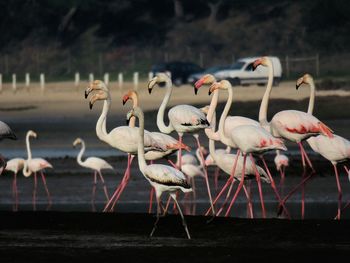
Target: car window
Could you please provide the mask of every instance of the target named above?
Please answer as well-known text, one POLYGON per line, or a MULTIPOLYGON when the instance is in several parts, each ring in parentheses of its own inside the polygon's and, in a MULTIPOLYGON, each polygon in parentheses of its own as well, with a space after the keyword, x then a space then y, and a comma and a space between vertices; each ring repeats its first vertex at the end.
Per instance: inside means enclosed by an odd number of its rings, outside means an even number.
POLYGON ((242 67, 243 67, 245 63, 243 62, 238 61, 238 62, 235 63, 231 65, 230 69, 237 70, 242 69, 242 67))
POLYGON ((245 71, 253 71, 253 63, 250 63, 246 66, 245 71))

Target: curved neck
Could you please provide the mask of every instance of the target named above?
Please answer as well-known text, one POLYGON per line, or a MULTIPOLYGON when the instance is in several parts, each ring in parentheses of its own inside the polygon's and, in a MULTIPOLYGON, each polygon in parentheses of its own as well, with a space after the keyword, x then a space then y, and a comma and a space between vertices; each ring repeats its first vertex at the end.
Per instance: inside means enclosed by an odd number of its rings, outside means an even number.
POLYGON ((29 138, 30 140, 30 135, 28 134, 27 133, 26 140, 27 155, 27 159, 30 160, 32 159, 32 155, 30 146, 30 142, 29 138))
POLYGON ((145 159, 144 144, 144 118, 143 114, 142 114, 138 116, 139 120, 139 131, 138 150, 138 162, 140 171, 144 174, 147 164, 145 159))
MULTIPOLYGON (((137 107, 138 107, 138 98, 136 94, 132 94, 131 99, 132 97, 133 107, 132 105, 133 109, 137 107)), ((129 127, 133 128, 134 126, 135 128, 136 122, 136 117, 134 116, 133 115, 130 119, 129 123, 129 127)))
POLYGON ((28 167, 28 161, 26 161, 25 160, 24 165, 22 172, 25 177, 27 177, 31 175, 31 172, 28 167))
POLYGON ((82 162, 82 157, 84 153, 86 148, 85 145, 84 141, 82 141, 81 144, 82 146, 80 151, 77 157, 77 161, 79 165, 83 166, 84 164, 83 160, 82 162))
POLYGON ((164 116, 165 110, 170 99, 172 91, 172 83, 170 79, 169 78, 166 82, 166 87, 165 85, 166 91, 166 93, 161 104, 157 114, 157 125, 159 130, 164 133, 168 134, 172 132, 174 130, 170 122, 168 126, 165 125, 164 120, 164 116))
POLYGON ((219 123, 219 130, 218 128, 219 134, 221 141, 224 140, 229 140, 225 135, 224 131, 225 127, 225 121, 231 106, 233 98, 233 94, 232 87, 228 88, 228 98, 224 109, 221 115, 219 123))
POLYGON ((309 85, 310 87, 310 96, 308 108, 307 113, 311 114, 312 116, 314 107, 315 99, 315 85, 313 80, 311 80, 309 85))
POLYGON ((96 127, 96 133, 99 139, 106 142, 108 141, 108 134, 106 128, 106 121, 107 115, 111 105, 111 100, 109 92, 107 98, 104 102, 102 112, 97 122, 96 127))
MULTIPOLYGON (((215 141, 211 138, 209 136, 209 153, 214 160, 215 162, 217 156, 215 150, 215 141)), ((212 123, 211 128, 206 128, 205 130, 206 134, 208 129, 209 130, 213 133, 215 133, 216 119, 216 115, 215 110, 212 116, 212 123)))
POLYGON ((266 89, 262 100, 261 103, 259 111, 259 120, 260 124, 264 127, 264 126, 268 125, 267 116, 268 105, 273 82, 273 74, 274 76, 273 68, 272 64, 270 60, 267 61, 268 75, 268 80, 266 89))
POLYGON ((214 126, 214 130, 212 129, 205 129, 205 132, 208 138, 215 140, 220 140, 219 134, 218 132, 214 132, 216 123, 216 119, 215 112, 217 106, 219 95, 219 91, 217 88, 213 93, 209 108, 207 115, 207 119, 211 126, 214 126))

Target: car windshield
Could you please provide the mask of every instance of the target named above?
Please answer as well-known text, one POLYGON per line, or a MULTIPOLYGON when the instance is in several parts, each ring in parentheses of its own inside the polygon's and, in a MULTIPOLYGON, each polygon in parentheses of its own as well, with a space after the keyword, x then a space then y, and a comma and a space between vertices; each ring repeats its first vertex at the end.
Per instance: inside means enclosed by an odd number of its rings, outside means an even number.
POLYGON ((227 68, 229 67, 226 66, 213 66, 215 67, 211 67, 205 70, 204 73, 207 74, 214 73, 222 69, 227 68))
POLYGON ((230 69, 237 70, 242 68, 243 67, 245 63, 243 62, 237 61, 239 62, 235 62, 235 63, 231 65, 230 69))

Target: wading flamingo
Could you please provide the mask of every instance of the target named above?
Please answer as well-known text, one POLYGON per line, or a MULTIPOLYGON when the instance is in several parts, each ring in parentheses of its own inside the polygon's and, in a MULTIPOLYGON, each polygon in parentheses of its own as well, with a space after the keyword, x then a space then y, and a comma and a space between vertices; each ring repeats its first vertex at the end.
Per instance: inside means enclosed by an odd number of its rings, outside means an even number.
POLYGON ((51 198, 47 185, 46 178, 44 172, 43 172, 45 168, 53 168, 51 164, 49 162, 42 158, 32 158, 32 156, 30 144, 30 137, 32 137, 37 138, 37 134, 33 131, 29 130, 26 135, 27 160, 25 161, 23 169, 23 174, 25 177, 29 177, 33 172, 34 176, 34 180, 33 199, 33 210, 36 210, 36 206, 37 184, 37 173, 40 173, 42 180, 48 199, 48 208, 51 207, 52 201, 51 202, 51 198))
POLYGON ((177 203, 176 193, 179 189, 185 193, 192 191, 191 185, 187 183, 186 178, 182 172, 170 166, 158 164, 147 165, 145 158, 144 147, 144 116, 142 111, 139 107, 135 107, 137 108, 130 110, 127 115, 127 119, 130 119, 132 115, 139 119, 139 125, 138 156, 138 160, 139 168, 142 173, 147 180, 153 187, 155 189, 157 201, 157 218, 155 222, 150 236, 154 236, 153 235, 157 227, 161 211, 160 202, 162 193, 167 192, 173 199, 177 206, 180 215, 182 219, 182 223, 186 232, 188 239, 191 239, 186 222, 179 204, 177 203))
MULTIPOLYGON (((201 146, 198 133, 202 129, 209 127, 210 125, 206 118, 205 114, 201 110, 189 105, 178 105, 173 107, 168 111, 169 125, 165 125, 164 120, 164 116, 166 107, 170 99, 172 91, 173 86, 172 85, 171 79, 167 74, 163 73, 158 73, 155 77, 150 80, 148 84, 148 90, 151 95, 153 87, 160 84, 165 83, 166 95, 165 95, 158 111, 157 118, 157 125, 160 131, 167 134, 171 133, 173 131, 177 131, 179 138, 179 142, 182 143, 182 138, 184 133, 192 133, 197 142, 197 146, 200 150, 201 146)), ((215 212, 212 202, 212 197, 206 167, 204 171, 206 183, 209 199, 212 209, 214 216, 215 212)), ((181 168, 182 153, 182 149, 180 149, 179 166, 181 168)), ((204 164, 204 157, 202 152, 201 154, 201 158, 204 164)))
POLYGON ((23 158, 13 158, 7 162, 7 164, 5 168, 6 171, 10 171, 13 172, 14 176, 12 186, 13 199, 14 201, 13 207, 13 211, 17 211, 18 209, 18 205, 19 201, 18 196, 17 179, 17 175, 19 171, 23 170, 25 161, 23 158))
MULTIPOLYGON (((131 164, 135 154, 137 153, 138 129, 137 127, 132 128, 127 126, 120 126, 107 133, 106 122, 108 112, 111 106, 111 98, 110 93, 105 83, 99 80, 96 80, 91 82, 85 91, 85 98, 87 98, 92 91, 94 93, 89 102, 89 106, 91 110, 96 101, 100 100, 104 101, 102 112, 96 124, 96 133, 98 138, 112 147, 128 154, 128 161, 126 170, 119 186, 117 187, 103 211, 105 212, 109 210, 114 203, 118 200, 125 188, 129 180, 131 164)), ((151 134, 147 131, 145 131, 145 151, 156 150, 165 151, 166 147, 152 138, 151 134)))
POLYGON ((287 166, 288 168, 289 164, 289 159, 286 155, 282 153, 278 150, 276 150, 276 155, 274 159, 274 164, 275 162, 276 169, 280 174, 280 186, 281 190, 283 190, 285 178, 285 171, 287 166))
POLYGON ((84 140, 80 138, 76 138, 76 139, 73 143, 73 147, 77 147, 77 145, 81 144, 81 149, 78 155, 77 156, 77 163, 81 166, 90 169, 94 171, 93 185, 92 194, 92 203, 93 209, 94 211, 95 203, 96 192, 97 180, 98 180, 97 176, 98 174, 100 178, 103 185, 104 192, 107 202, 109 201, 109 196, 105 181, 103 176, 101 172, 101 170, 106 169, 114 170, 112 166, 109 163, 102 159, 97 157, 89 157, 82 161, 82 157, 84 153, 86 148, 84 140))

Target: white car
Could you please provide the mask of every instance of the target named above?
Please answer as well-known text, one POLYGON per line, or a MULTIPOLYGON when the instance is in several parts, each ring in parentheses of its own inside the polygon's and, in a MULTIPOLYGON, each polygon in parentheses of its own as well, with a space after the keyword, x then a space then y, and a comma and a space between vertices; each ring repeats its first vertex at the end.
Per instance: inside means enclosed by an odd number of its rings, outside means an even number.
MULTIPOLYGON (((243 85, 254 84, 263 85, 267 83, 268 75, 268 71, 267 67, 261 66, 257 67, 254 71, 252 69, 254 61, 261 57, 250 57, 246 58, 241 58, 228 69, 218 71, 213 75, 219 80, 225 79, 230 81, 232 85, 243 85)), ((279 58, 270 56, 270 58, 273 64, 274 70, 274 85, 278 85, 282 76, 282 67, 279 58)))

